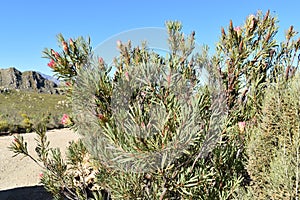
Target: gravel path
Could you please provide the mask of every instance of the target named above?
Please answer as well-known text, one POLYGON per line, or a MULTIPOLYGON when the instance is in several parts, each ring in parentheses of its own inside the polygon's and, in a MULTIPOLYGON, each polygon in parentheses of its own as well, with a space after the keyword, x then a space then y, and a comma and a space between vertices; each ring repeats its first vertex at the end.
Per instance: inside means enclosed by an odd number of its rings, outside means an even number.
MULTIPOLYGON (((8 147, 13 140, 14 136, 1 136, 0 139, 0 191, 20 187, 31 186, 35 186, 39 184, 39 175, 41 171, 40 167, 30 159, 26 157, 24 158, 20 155, 16 157, 11 157, 15 154, 8 149, 8 147)), ((47 136, 51 147, 60 147, 63 153, 68 145, 69 141, 76 140, 80 137, 75 133, 68 129, 61 129, 59 130, 52 130, 47 132, 47 136)), ((34 150, 36 143, 34 139, 37 135, 33 133, 22 134, 28 146, 28 150, 36 159, 36 154, 34 150)))

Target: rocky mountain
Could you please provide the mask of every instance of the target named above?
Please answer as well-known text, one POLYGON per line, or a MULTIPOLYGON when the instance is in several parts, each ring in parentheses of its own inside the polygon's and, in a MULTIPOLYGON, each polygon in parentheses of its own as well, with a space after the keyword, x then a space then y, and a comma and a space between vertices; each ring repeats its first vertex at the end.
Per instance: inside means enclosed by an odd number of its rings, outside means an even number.
POLYGON ((6 69, 0 69, 0 86, 1 88, 12 89, 16 89, 28 91, 34 91, 44 93, 49 93, 54 94, 58 93, 58 84, 53 81, 46 78, 42 75, 39 73, 35 71, 29 71, 21 72, 15 68, 8 68, 6 69))

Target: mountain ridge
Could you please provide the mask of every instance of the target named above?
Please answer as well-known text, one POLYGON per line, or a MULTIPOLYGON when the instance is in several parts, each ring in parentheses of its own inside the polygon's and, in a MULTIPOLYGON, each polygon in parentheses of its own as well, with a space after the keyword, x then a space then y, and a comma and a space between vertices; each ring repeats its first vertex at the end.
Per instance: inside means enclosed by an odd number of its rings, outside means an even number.
POLYGON ((50 79, 51 76, 46 75, 36 71, 26 71, 22 72, 17 69, 13 67, 9 67, 11 68, 0 68, 0 87, 2 88, 13 89, 17 89, 27 91, 32 91, 42 93, 46 93, 57 94, 59 93, 58 86, 59 86, 58 82, 56 82, 50 79))

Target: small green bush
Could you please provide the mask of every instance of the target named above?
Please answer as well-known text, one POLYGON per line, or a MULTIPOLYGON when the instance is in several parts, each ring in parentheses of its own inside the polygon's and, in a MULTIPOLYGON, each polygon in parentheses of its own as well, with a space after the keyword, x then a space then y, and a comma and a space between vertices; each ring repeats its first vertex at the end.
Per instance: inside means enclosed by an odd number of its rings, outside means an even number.
POLYGON ((299 167, 300 161, 299 157, 300 143, 300 100, 299 91, 300 87, 299 82, 299 74, 291 81, 274 85, 267 90, 266 96, 263 105, 263 113, 260 117, 258 124, 250 130, 250 136, 247 149, 249 158, 249 162, 247 166, 250 176, 253 182, 249 188, 248 188, 255 199, 296 199, 299 194, 299 190, 298 186, 300 182, 299 175, 299 167))
POLYGON ((9 125, 7 121, 5 120, 0 120, 0 130, 4 131, 2 132, 7 132, 9 129, 9 125))
POLYGON ((28 132, 32 131, 32 127, 33 125, 30 119, 27 115, 28 114, 24 114, 24 113, 20 115, 24 118, 23 119, 21 126, 25 128, 26 130, 26 132, 28 132))

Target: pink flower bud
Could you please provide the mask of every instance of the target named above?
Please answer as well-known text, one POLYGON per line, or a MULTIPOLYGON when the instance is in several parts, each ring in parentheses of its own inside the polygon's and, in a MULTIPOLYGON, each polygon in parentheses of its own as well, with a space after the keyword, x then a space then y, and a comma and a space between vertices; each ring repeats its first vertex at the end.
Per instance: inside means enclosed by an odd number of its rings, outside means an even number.
POLYGON ((58 52, 55 52, 55 55, 54 55, 56 59, 60 59, 60 56, 58 52))
POLYGON ((99 64, 102 65, 104 64, 104 61, 102 57, 101 56, 98 60, 99 64))
POLYGON ((64 114, 61 120, 61 123, 64 125, 70 125, 71 123, 71 121, 68 115, 66 114, 64 114))
POLYGON ((234 30, 237 34, 239 37, 241 35, 242 31, 240 27, 238 26, 239 27, 235 27, 234 30))
POLYGON ((104 115, 102 114, 98 114, 97 117, 101 120, 105 119, 104 118, 104 115))
POLYGON ((42 179, 44 175, 43 172, 40 172, 39 175, 40 179, 42 179))
POLYGON ((122 45, 122 43, 119 39, 117 42, 117 47, 120 49, 122 45))
POLYGON ((47 64, 50 68, 54 69, 56 64, 54 60, 52 58, 51 61, 47 64))
POLYGON ((168 87, 171 83, 171 75, 169 75, 171 74, 167 75, 166 79, 168 84, 168 87))
POLYGON ((16 138, 15 137, 13 143, 15 144, 17 148, 20 148, 20 141, 16 138))
POLYGON ((62 42, 63 50, 66 52, 68 52, 68 46, 66 42, 64 41, 62 42))
POLYGON ((129 74, 126 70, 125 75, 125 77, 127 81, 131 80, 129 78, 129 74))
POLYGON ((246 122, 245 121, 241 121, 243 122, 238 122, 239 129, 242 134, 245 130, 246 124, 246 122))
POLYGON ((251 21, 256 18, 255 17, 253 14, 252 14, 248 16, 248 20, 252 20, 251 21))
POLYGON ((226 34, 224 28, 222 26, 221 30, 222 36, 224 39, 226 36, 226 34))
POLYGON ((254 15, 252 14, 250 15, 249 16, 247 20, 248 26, 251 30, 252 29, 254 28, 256 19, 254 15))

